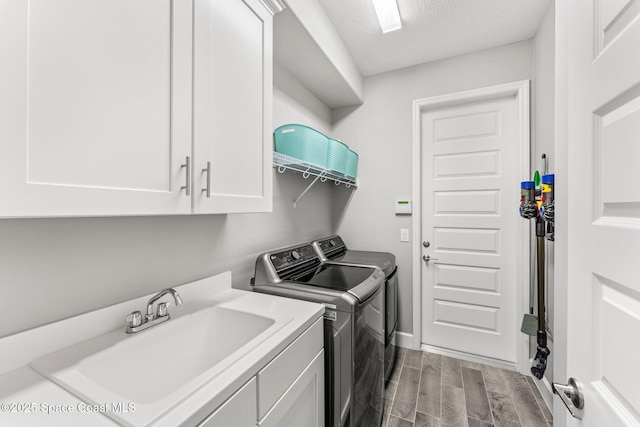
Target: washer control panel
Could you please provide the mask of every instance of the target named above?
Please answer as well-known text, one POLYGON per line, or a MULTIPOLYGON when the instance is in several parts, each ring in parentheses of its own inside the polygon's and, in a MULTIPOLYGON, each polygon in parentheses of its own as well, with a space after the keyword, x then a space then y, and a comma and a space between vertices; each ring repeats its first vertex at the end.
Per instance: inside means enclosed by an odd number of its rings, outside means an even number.
POLYGON ((340 236, 334 236, 317 242, 319 247, 325 255, 341 249, 345 248, 345 245, 340 236))
POLYGON ((279 252, 270 254, 270 260, 277 272, 289 268, 298 264, 301 264, 318 257, 311 245, 304 245, 279 252))

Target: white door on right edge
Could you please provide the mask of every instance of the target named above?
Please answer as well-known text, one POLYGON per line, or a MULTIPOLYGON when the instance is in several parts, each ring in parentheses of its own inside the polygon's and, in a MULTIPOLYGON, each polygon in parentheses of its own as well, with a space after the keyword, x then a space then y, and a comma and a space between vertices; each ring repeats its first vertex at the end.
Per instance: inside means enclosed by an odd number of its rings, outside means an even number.
POLYGON ((508 362, 516 362, 516 339, 518 332, 517 276, 518 228, 522 220, 518 214, 520 176, 519 171, 519 105, 515 94, 471 102, 467 101, 421 111, 422 179, 422 231, 427 247, 423 247, 423 255, 430 257, 429 261, 419 260, 422 264, 422 345, 463 352, 508 362))
MULTIPOLYGON (((557 213, 566 205, 566 231, 556 227, 556 236, 566 236, 567 245, 567 375, 580 381, 584 389, 584 412, 582 422, 570 417, 556 396, 555 404, 557 424, 565 426, 565 415, 570 426, 640 426, 640 182, 638 178, 640 167, 640 0, 576 0, 559 4, 558 27, 563 35, 567 35, 568 89, 567 129, 568 135, 567 194, 556 193, 557 213)), ((554 378, 554 382, 565 384, 569 378, 554 378)), ((563 178, 556 175, 556 184, 563 178)), ((556 286, 565 286, 556 280, 556 286)))

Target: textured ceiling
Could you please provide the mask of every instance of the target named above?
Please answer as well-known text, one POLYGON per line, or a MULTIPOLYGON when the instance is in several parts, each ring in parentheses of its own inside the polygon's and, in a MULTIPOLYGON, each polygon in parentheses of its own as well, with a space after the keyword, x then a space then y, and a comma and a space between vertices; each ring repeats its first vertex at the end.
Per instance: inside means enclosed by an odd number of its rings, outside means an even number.
POLYGON ((403 26, 400 30, 382 34, 371 0, 319 0, 364 76, 370 75, 512 43, 533 38, 552 0, 397 0, 403 26))

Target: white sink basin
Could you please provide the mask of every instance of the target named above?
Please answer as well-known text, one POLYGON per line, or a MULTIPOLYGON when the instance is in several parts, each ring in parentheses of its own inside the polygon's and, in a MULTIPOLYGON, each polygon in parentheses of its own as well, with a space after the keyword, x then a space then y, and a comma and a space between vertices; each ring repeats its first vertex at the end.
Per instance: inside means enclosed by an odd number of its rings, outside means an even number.
POLYGON ((83 399, 98 405, 122 403, 126 408, 128 404, 134 404, 135 412, 118 411, 106 414, 122 423, 132 425, 145 425, 161 416, 202 386, 227 370, 267 338, 288 323, 288 319, 264 316, 222 306, 211 301, 206 304, 186 304, 170 311, 176 314, 169 320, 137 333, 128 335, 121 329, 75 345, 32 362, 31 367, 83 399))
POLYGON ((141 332, 81 361, 76 368, 80 373, 131 402, 150 403, 162 399, 181 386, 202 374, 252 340, 274 323, 272 319, 244 312, 216 307, 201 310, 189 316, 173 319, 141 332))

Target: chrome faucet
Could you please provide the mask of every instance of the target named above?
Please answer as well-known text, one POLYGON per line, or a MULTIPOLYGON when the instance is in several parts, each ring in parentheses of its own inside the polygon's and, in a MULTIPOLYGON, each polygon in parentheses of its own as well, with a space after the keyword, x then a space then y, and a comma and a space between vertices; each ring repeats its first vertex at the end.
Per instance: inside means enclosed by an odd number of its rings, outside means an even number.
MULTIPOLYGON (((150 321, 159 316, 154 315, 153 308, 154 303, 165 295, 170 293, 173 297, 176 306, 181 305, 183 302, 177 291, 172 288, 167 288, 156 295, 149 300, 147 304, 146 317, 147 321, 150 321)), ((158 307, 158 312, 160 312, 161 307, 162 303, 158 307)), ((166 304, 163 308, 166 309, 166 304)))
POLYGON ((153 306, 159 299, 168 294, 172 294, 176 306, 181 305, 183 302, 177 291, 172 288, 167 288, 155 295, 147 302, 146 315, 143 322, 141 311, 134 311, 126 317, 126 325, 127 323, 126 333, 130 334, 138 332, 170 319, 170 317, 167 309, 168 305, 164 301, 158 304, 156 313, 154 313, 153 306))

